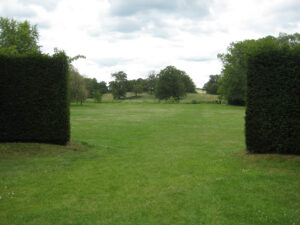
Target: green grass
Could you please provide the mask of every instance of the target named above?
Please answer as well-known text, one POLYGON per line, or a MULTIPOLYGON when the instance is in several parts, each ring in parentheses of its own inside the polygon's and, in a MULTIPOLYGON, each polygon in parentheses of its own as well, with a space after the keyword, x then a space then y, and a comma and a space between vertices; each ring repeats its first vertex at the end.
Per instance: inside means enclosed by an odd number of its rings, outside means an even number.
POLYGON ((94 225, 98 224, 131 225, 182 225, 205 224, 209 225, 248 224, 300 224, 300 156, 260 155, 249 155, 245 153, 244 126, 245 108, 211 104, 103 104, 86 103, 82 106, 71 105, 72 145, 66 147, 53 145, 12 143, 0 144, 0 224, 7 225, 15 224, 22 225, 83 224, 94 225))
MULTIPOLYGON (((141 93, 137 95, 139 96, 135 96, 135 94, 131 92, 127 92, 126 97, 125 99, 119 100, 113 100, 113 98, 112 94, 104 94, 102 98, 103 103, 164 103, 167 101, 160 101, 156 99, 154 95, 150 95, 149 93, 141 93)), ((180 99, 180 103, 186 104, 194 102, 197 103, 217 103, 215 102, 219 100, 217 95, 213 95, 207 94, 203 91, 197 90, 197 93, 188 93, 181 101, 180 99)))

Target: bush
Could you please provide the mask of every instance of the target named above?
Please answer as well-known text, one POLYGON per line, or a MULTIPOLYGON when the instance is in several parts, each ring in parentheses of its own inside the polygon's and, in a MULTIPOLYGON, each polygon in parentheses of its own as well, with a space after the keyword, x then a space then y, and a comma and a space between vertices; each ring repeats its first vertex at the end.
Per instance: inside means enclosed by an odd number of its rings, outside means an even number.
POLYGON ((11 56, 0 55, 0 81, 1 87, 0 98, 1 102, 0 119, 0 142, 40 142, 60 144, 65 144, 69 141, 70 135, 69 103, 68 94, 68 66, 67 57, 62 53, 53 55, 53 57, 39 54, 15 57, 11 56))
POLYGON ((174 98, 175 97, 171 97, 165 101, 167 102, 165 103, 170 104, 174 104, 179 103, 179 100, 174 98))
POLYGON ((95 102, 97 103, 101 103, 102 101, 102 95, 100 91, 98 90, 94 91, 94 94, 93 94, 95 102))
POLYGON ((280 45, 266 40, 258 43, 258 47, 250 54, 248 59, 247 86, 247 99, 246 122, 246 137, 247 151, 255 153, 285 153, 300 154, 300 63, 300 46, 292 47, 288 45, 280 45))

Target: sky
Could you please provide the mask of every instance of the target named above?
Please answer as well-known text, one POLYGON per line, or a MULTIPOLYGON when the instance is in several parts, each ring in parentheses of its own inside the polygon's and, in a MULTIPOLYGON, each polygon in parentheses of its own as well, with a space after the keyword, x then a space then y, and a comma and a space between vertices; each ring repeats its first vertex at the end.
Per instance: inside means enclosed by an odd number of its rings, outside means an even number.
POLYGON ((217 57, 218 53, 225 53, 230 43, 247 39, 257 39, 269 35, 277 36, 280 32, 292 34, 300 31, 300 0, 294 0, 83 0, 0 0, 0 16, 13 18, 19 21, 29 20, 31 24, 37 24, 40 36, 39 43, 43 52, 52 54, 55 48, 65 51, 69 56, 84 55, 87 59, 80 59, 72 63, 82 75, 102 81, 110 82, 111 74, 122 70, 127 73, 128 79, 146 78, 151 71, 157 72, 169 65, 185 71, 193 80, 198 88, 209 80, 209 75, 221 73, 222 65, 217 57))

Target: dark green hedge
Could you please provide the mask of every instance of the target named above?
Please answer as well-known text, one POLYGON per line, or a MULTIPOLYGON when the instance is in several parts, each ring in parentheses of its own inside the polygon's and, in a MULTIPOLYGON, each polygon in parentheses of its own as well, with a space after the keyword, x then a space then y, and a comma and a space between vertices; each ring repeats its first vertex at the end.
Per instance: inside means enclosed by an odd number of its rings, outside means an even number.
POLYGON ((16 56, 16 57, 0 55, 0 142, 39 142, 59 144, 66 144, 70 138, 70 120, 68 92, 68 64, 66 56, 62 53, 51 56, 46 55, 16 56))
POLYGON ((247 89, 246 129, 246 143, 248 151, 254 153, 270 153, 293 154, 300 154, 300 47, 291 47, 287 45, 281 46, 274 43, 263 43, 249 55, 248 60, 247 89))

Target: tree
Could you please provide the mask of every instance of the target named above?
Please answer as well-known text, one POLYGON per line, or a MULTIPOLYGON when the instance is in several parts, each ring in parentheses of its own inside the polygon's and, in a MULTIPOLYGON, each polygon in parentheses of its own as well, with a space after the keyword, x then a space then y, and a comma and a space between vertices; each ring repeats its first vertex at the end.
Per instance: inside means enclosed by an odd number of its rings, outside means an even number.
POLYGON ((290 35, 285 33, 280 33, 277 39, 277 41, 279 44, 280 45, 288 44, 291 47, 299 46, 300 42, 300 33, 295 33, 290 35))
POLYGON ((181 71, 181 78, 185 88, 185 91, 188 93, 196 93, 196 87, 194 83, 190 77, 185 73, 187 72, 181 71))
POLYGON ((228 104, 237 105, 245 105, 246 101, 246 89, 247 59, 247 55, 255 45, 255 40, 246 40, 241 42, 231 43, 229 47, 226 54, 219 54, 218 56, 221 60, 223 64, 223 70, 222 68, 221 78, 222 82, 219 88, 219 92, 222 98, 226 99, 228 102, 228 104))
POLYGON ((156 85, 155 94, 158 99, 168 99, 172 97, 178 102, 181 97, 185 96, 186 92, 184 84, 182 80, 182 71, 179 70, 172 66, 167 66, 165 69, 161 70, 159 74, 158 75, 158 79, 156 85))
POLYGON ((112 76, 115 80, 116 81, 111 81, 109 85, 114 99, 119 99, 126 96, 127 84, 127 75, 125 72, 121 71, 120 71, 116 73, 111 74, 113 75, 112 76))
POLYGON ((258 45, 269 45, 271 42, 279 46, 285 45, 289 47, 294 48, 300 45, 300 34, 297 33, 290 35, 284 33, 280 33, 278 37, 269 36, 256 40, 248 40, 232 43, 229 46, 226 54, 219 54, 218 56, 221 60, 223 64, 223 67, 221 75, 221 84, 218 91, 220 93, 221 97, 227 100, 228 104, 239 105, 245 105, 246 101, 246 91, 247 69, 248 65, 247 64, 248 55, 257 48, 258 45))
POLYGON ((0 43, 1 53, 12 54, 21 54, 31 52, 40 52, 40 47, 37 43, 39 38, 39 34, 36 25, 31 26, 28 21, 20 22, 13 19, 6 18, 0 17, 0 43))
POLYGON ((148 82, 146 82, 147 84, 147 91, 151 94, 153 94, 154 93, 157 80, 157 74, 153 71, 151 72, 150 72, 146 81, 148 82))
POLYGON ((78 71, 74 68, 71 65, 69 74, 70 76, 70 98, 71 102, 76 102, 76 103, 80 102, 81 105, 87 98, 88 94, 88 93, 87 89, 86 89, 84 77, 80 75, 78 71))
POLYGON ((208 82, 204 84, 203 89, 205 89, 208 94, 212 94, 214 95, 218 94, 218 90, 221 84, 221 76, 219 75, 210 75, 210 78, 208 82))
POLYGON ((90 98, 94 98, 94 94, 96 91, 100 91, 101 95, 106 93, 108 92, 108 88, 107 87, 106 82, 103 81, 99 83, 97 82, 96 78, 89 78, 85 77, 84 79, 86 84, 86 87, 88 91, 88 97, 90 98))
POLYGON ((126 92, 134 92, 134 87, 136 84, 136 80, 127 80, 126 85, 126 92))
POLYGON ((138 94, 143 92, 143 88, 144 84, 143 86, 144 81, 143 83, 144 80, 140 78, 141 79, 135 80, 130 81, 132 82, 132 90, 135 94, 136 97, 138 94))
POLYGON ((97 89, 99 89, 100 93, 103 94, 107 93, 108 92, 108 88, 105 81, 101 81, 99 84, 98 82, 97 89))
POLYGON ((91 79, 93 78, 89 78, 85 77, 84 79, 86 87, 88 92, 88 96, 89 98, 93 98, 94 97, 94 93, 97 89, 97 84, 98 86, 97 80, 95 78, 91 79))
POLYGON ((94 94, 93 94, 95 102, 97 103, 101 103, 102 99, 102 95, 100 91, 98 90, 94 91, 94 94))
MULTIPOLYGON (((74 57, 67 56, 66 55, 69 69, 69 77, 70 101, 72 102, 76 102, 81 104, 86 100, 89 95, 88 88, 87 90, 86 83, 86 78, 81 75, 80 74, 72 64, 72 62, 81 58, 86 58, 85 56, 81 55, 77 55, 74 57)), ((63 53, 65 55, 64 51, 57 48, 54 48, 54 54, 59 54, 63 53)))

